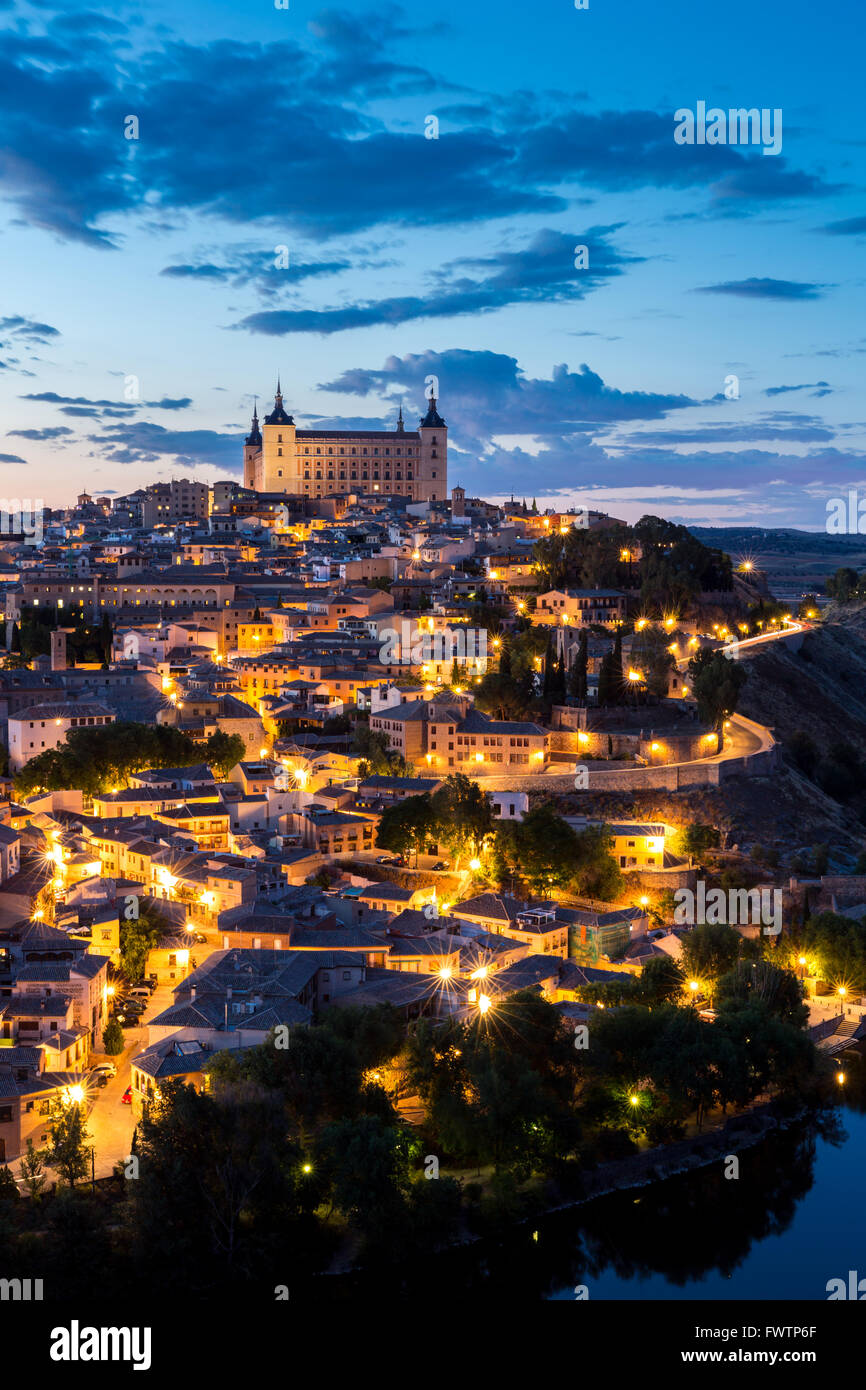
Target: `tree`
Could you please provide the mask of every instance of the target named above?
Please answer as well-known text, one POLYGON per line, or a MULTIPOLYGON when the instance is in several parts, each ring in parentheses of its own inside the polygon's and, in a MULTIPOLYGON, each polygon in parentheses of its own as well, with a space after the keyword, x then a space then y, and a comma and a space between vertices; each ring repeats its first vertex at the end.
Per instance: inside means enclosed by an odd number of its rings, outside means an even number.
POLYGON ((486 839, 494 832, 494 818, 490 802, 479 784, 461 772, 448 777, 432 798, 436 836, 448 844, 456 858, 466 854, 474 857, 480 854, 486 839))
POLYGON ((116 1018, 112 1018, 107 1025, 103 1033, 103 1050, 107 1056, 116 1056, 124 1051, 124 1037, 122 1027, 116 1018))
POLYGON ((548 891, 552 886, 565 887, 572 878, 579 847, 578 836, 550 803, 542 803, 532 808, 517 825, 502 828, 506 834, 513 832, 518 870, 539 891, 548 891))
POLYGON ((738 958, 741 945, 741 937, 735 928, 725 923, 705 923, 697 926, 683 937, 682 964, 687 976, 712 983, 721 976, 732 970, 738 958))
POLYGON ((746 672, 743 666, 725 656, 719 651, 704 649, 691 658, 688 668, 692 693, 697 701, 699 716, 704 723, 714 729, 721 729, 725 720, 735 711, 742 686, 746 679, 746 672))
POLYGON ((740 1008, 756 1000, 771 1014, 801 1029, 806 1026, 809 1016, 808 1006, 803 1002, 803 988, 793 972, 780 969, 767 961, 762 960, 755 962, 740 961, 733 969, 718 980, 714 997, 717 1010, 740 1008))
POLYGON ((243 760, 246 754, 246 745, 240 735, 226 733, 220 729, 210 735, 204 746, 205 760, 217 773, 220 779, 226 781, 233 767, 243 760))
POLYGON ((169 927, 169 923, 152 904, 144 904, 141 909, 139 917, 127 920, 124 916, 120 921, 120 963, 124 975, 131 983, 138 983, 142 980, 150 951, 155 948, 169 927))
POLYGON ((46 1178, 44 1174, 45 1162, 48 1155, 46 1150, 37 1150, 34 1145, 32 1137, 27 1137, 26 1152, 20 1159, 20 1172, 31 1197, 35 1199, 40 1198, 46 1183, 46 1178))
POLYGON ((683 851, 687 854, 697 856, 704 854, 708 849, 718 847, 720 842, 720 832, 714 827, 705 823, 695 822, 686 827, 682 833, 682 843, 683 851))
MULTIPOLYGON (((74 728, 69 731, 64 744, 39 754, 28 762, 15 778, 16 794, 26 796, 37 790, 79 789, 91 795, 125 786, 131 774, 144 768, 167 766, 187 766, 201 761, 212 744, 218 753, 239 752, 243 756, 244 746, 238 736, 216 733, 207 744, 197 743, 184 732, 170 725, 151 725, 119 720, 114 725, 74 728)), ((235 756, 231 765, 239 759, 235 756)))
POLYGON ((325 1128, 316 1143, 314 1162, 321 1172, 333 1202, 350 1220, 363 1239, 368 1251, 372 1247, 381 1250, 397 1243, 406 1214, 406 1197, 409 1186, 408 1136, 403 1128, 378 1117, 366 1115, 352 1119, 339 1120, 325 1128))
MULTIPOLYGON (((0 1166, 0 1203, 7 1202, 18 1202, 21 1196, 14 1176, 7 1163, 3 1162, 0 1166)), ((5 1238, 6 1235, 5 1223, 0 1223, 0 1230, 5 1238)), ((10 1248, 6 1242, 6 1249, 10 1248)))
POLYGON ((582 628, 579 635, 578 648, 569 673, 569 693, 581 703, 585 703, 587 698, 588 642, 588 635, 586 629, 582 628))
POLYGON ((413 850, 416 856, 434 835, 437 827, 437 818, 428 792, 421 795, 409 796, 398 802, 383 809, 376 833, 376 846, 407 856, 413 850))
POLYGON ((842 567, 837 569, 834 575, 828 577, 825 583, 826 592, 829 597, 841 603, 845 603, 851 600, 857 593, 860 581, 856 570, 849 567, 842 567))
POLYGON ((73 1188, 77 1180, 86 1177, 89 1166, 89 1150, 87 1146, 87 1131, 83 1108, 79 1103, 70 1103, 52 1123, 50 1131, 50 1145, 47 1161, 73 1188))
POLYGON ((658 1004, 675 1001, 681 998, 685 982, 683 970, 677 962, 668 956, 651 957, 644 965, 638 983, 640 1001, 649 1004, 658 1004))

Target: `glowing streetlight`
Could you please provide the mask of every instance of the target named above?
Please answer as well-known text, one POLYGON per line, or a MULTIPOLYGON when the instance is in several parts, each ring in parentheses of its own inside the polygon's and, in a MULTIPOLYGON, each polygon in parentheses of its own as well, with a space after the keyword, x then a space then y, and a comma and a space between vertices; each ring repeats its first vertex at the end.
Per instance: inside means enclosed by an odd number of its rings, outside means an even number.
POLYGON ((80 1084, 75 1084, 67 1088, 66 1093, 69 1103, 80 1104, 84 1101, 84 1087, 80 1084))
POLYGON ((488 1012, 491 1006, 491 1000, 487 995, 481 994, 478 999, 478 1007, 481 1014, 484 1015, 488 1012))
POLYGON ((640 906, 644 907, 648 906, 649 902, 649 897, 646 895, 642 895, 639 900, 640 906))
POLYGON ((477 872, 481 867, 481 860, 477 857, 473 857, 469 863, 469 867, 473 872, 477 872))
POLYGON ((639 1103, 639 1097, 636 1095, 631 1095, 629 1098, 630 1104, 635 1108, 639 1103))
POLYGON ((440 968, 439 973, 441 979, 446 980, 451 978, 453 973, 451 967, 447 965, 445 965, 440 968))
POLYGON ((697 993, 700 987, 698 982, 692 979, 689 983, 689 989, 693 995, 697 993))

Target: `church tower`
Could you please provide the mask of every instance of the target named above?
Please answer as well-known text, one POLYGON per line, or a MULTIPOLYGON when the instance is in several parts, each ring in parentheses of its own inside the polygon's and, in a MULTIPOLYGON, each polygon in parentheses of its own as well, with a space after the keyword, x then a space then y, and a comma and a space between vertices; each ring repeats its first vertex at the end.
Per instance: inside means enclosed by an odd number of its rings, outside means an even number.
POLYGON ((437 410, 437 398, 431 394, 427 414, 419 421, 420 453, 420 466, 418 472, 418 496, 436 500, 444 500, 447 495, 447 426, 437 410))
POLYGON ((256 484, 257 461, 260 461, 262 449, 262 440, 257 413, 257 400, 254 405, 250 432, 244 441, 243 470, 243 479, 244 487, 255 488, 256 484))
POLYGON ((280 381, 278 377, 274 408, 264 419, 261 479, 258 489, 267 492, 296 492, 301 490, 297 487, 296 429, 293 417, 284 410, 280 381))

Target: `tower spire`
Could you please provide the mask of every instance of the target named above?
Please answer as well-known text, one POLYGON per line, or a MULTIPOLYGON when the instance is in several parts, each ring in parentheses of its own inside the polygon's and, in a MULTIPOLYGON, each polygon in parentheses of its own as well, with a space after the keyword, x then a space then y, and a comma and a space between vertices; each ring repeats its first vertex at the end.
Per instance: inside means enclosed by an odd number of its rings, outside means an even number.
POLYGON ((399 409, 397 428, 397 433, 404 433, 404 425, 402 409, 402 400, 399 409))

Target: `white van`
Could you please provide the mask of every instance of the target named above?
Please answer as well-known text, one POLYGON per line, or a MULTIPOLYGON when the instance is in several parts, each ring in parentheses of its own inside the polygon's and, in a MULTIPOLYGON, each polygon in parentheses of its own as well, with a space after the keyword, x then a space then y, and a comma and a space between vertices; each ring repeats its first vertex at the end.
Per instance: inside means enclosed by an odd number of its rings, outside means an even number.
POLYGON ((127 993, 127 997, 131 999, 138 999, 144 1002, 148 1002, 151 997, 151 992, 146 986, 140 986, 130 989, 127 993))

